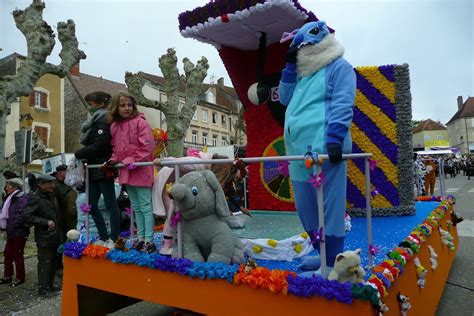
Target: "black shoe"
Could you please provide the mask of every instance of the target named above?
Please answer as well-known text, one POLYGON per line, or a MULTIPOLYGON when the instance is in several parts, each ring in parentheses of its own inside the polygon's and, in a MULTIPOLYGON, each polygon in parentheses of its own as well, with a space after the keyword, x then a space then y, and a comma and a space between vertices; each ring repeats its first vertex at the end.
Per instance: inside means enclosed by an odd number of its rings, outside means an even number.
POLYGON ((12 278, 1 278, 0 280, 0 284, 8 284, 12 283, 12 278))
POLYGON ((26 282, 24 281, 26 280, 16 280, 16 281, 11 283, 9 286, 11 287, 15 287, 20 285, 26 282))
POLYGON ((137 243, 136 244, 133 248, 138 251, 142 251, 141 250, 143 247, 145 243, 143 240, 141 241, 140 241, 137 243))
POLYGON ((150 253, 152 253, 156 252, 156 246, 152 241, 144 243, 143 248, 142 246, 141 252, 150 253))

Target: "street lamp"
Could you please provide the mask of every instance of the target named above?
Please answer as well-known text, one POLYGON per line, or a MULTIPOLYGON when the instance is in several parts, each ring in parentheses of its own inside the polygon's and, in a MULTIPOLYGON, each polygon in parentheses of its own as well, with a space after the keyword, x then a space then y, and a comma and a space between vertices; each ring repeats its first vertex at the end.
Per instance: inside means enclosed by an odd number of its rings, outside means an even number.
POLYGON ((21 114, 19 118, 19 120, 20 122, 24 120, 25 120, 26 124, 30 127, 32 126, 34 120, 30 113, 25 113, 27 114, 21 114))

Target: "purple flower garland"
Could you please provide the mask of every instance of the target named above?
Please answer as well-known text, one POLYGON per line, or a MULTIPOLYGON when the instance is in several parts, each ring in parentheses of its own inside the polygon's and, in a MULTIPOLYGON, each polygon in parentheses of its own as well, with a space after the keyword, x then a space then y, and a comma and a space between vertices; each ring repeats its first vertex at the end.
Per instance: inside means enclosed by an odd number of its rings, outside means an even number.
POLYGON ((78 242, 66 242, 64 246, 64 255, 76 259, 80 259, 82 256, 83 250, 86 248, 87 244, 85 244, 78 242))

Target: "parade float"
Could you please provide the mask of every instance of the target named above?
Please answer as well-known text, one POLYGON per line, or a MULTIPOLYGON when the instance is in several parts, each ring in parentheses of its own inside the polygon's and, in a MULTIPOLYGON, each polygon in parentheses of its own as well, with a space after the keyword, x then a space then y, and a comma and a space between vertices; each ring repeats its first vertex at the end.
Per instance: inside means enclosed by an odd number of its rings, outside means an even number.
MULTIPOLYGON (((408 65, 355 67, 357 88, 352 129, 354 153, 371 153, 369 172, 369 160, 349 160, 348 165, 347 207, 351 215, 370 218, 369 208, 373 214, 396 218, 402 226, 412 225, 407 232, 397 231, 380 221, 380 230, 398 238, 396 244, 382 245, 384 237, 379 237, 376 243, 363 244, 362 253, 374 260, 367 268, 364 282, 357 283, 330 281, 320 276, 305 278, 292 269, 272 269, 261 263, 249 268, 243 264, 204 263, 178 258, 142 253, 124 248, 111 248, 78 241, 66 243, 62 310, 65 315, 97 313, 104 314, 143 300, 212 315, 282 315, 307 314, 329 310, 336 315, 412 314, 417 315, 434 315, 458 247, 454 196, 444 196, 426 201, 420 198, 415 207, 411 137, 411 101, 408 65), (377 254, 377 248, 388 249, 388 251, 377 254), (368 171, 370 182, 365 181, 368 171)), ((294 0, 244 0, 240 1, 214 1, 179 16, 181 35, 215 46, 223 60, 235 89, 245 108, 248 142, 247 157, 284 157, 283 124, 285 109, 278 101, 278 85, 288 43, 280 43, 281 35, 318 18, 294 0), (249 100, 249 90, 255 89, 258 99, 249 100)), ((293 189, 283 162, 270 160, 250 164, 250 173, 259 176, 250 178, 249 191, 252 210, 294 211, 293 189)), ((254 252, 263 251, 254 246, 254 252)))

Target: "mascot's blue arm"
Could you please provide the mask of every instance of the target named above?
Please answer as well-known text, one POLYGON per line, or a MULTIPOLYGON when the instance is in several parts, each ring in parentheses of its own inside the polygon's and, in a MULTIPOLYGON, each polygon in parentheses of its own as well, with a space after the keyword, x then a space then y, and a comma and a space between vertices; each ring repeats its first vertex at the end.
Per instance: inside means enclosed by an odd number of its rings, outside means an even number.
POLYGON ((282 71, 282 75, 279 86, 279 97, 280 103, 286 106, 289 104, 293 95, 294 89, 296 85, 297 72, 296 71, 296 64, 286 63, 286 67, 282 71))
MULTIPOLYGON (((332 81, 334 84, 331 104, 328 109, 328 114, 327 143, 333 143, 342 144, 343 141, 349 130, 353 114, 353 108, 355 100, 356 82, 356 75, 351 65, 345 60, 345 59, 341 58, 333 63, 332 81)), ((281 94, 281 87, 280 89, 280 96, 281 94)))

